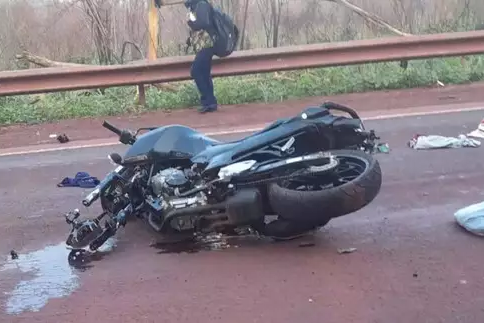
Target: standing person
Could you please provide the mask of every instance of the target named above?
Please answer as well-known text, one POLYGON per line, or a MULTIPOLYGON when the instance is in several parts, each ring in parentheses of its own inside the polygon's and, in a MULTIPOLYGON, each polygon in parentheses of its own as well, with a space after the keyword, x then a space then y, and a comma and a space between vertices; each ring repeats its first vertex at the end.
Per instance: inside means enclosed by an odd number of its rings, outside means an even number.
POLYGON ((218 107, 217 99, 214 94, 214 87, 211 72, 213 56, 225 57, 231 54, 235 48, 238 37, 238 30, 229 17, 218 9, 214 9, 210 3, 206 0, 185 0, 185 6, 189 10, 187 23, 190 28, 190 36, 187 42, 187 46, 192 46, 195 52, 195 57, 191 69, 191 76, 194 80, 200 94, 200 100, 201 106, 198 111, 202 113, 216 111, 218 107))

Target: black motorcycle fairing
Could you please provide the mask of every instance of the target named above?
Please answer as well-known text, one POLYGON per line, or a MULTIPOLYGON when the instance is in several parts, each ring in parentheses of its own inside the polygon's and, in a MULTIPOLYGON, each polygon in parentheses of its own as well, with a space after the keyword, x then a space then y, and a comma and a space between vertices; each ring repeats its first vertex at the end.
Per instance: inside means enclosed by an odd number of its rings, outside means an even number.
POLYGON ((186 158, 188 159, 204 150, 208 147, 218 144, 218 141, 188 127, 180 125, 170 125, 161 127, 150 131, 138 137, 136 141, 128 150, 123 158, 127 159, 142 155, 150 155, 156 158, 186 158))
POLYGON ((208 147, 191 159, 193 163, 206 164, 205 171, 222 167, 234 162, 239 157, 247 153, 275 143, 289 137, 294 136, 312 129, 313 128, 313 124, 305 122, 294 122, 290 123, 284 123, 268 131, 249 136, 239 141, 230 143, 215 145, 217 146, 208 147))
MULTIPOLYGON (((330 113, 328 109, 323 107, 307 107, 302 113, 294 117, 282 118, 278 119, 258 132, 253 133, 251 136, 256 136, 260 134, 274 129, 284 124, 290 123, 295 121, 302 120, 306 119, 313 120, 317 118, 321 118, 329 115, 330 113), (305 118, 302 116, 305 115, 305 118)), ((321 119, 325 122, 332 122, 334 118, 321 119)))
POLYGON ((318 132, 322 126, 327 126, 331 125, 336 121, 342 118, 329 113, 329 110, 323 107, 308 107, 299 115, 292 118, 280 119, 259 132, 255 133, 236 142, 222 143, 215 146, 208 147, 197 155, 192 158, 192 162, 196 163, 207 164, 205 171, 209 171, 217 168, 222 167, 234 162, 239 158, 250 152, 289 138, 293 136, 298 136, 307 133, 314 132, 318 132))
POLYGON ((138 137, 135 143, 126 152, 123 159, 127 161, 131 160, 135 160, 141 156, 152 156, 155 158, 176 158, 182 156, 189 159, 189 158, 197 155, 206 149, 210 148, 210 155, 213 156, 231 149, 244 140, 262 133, 275 129, 279 125, 287 121, 287 119, 279 119, 272 124, 261 131, 253 134, 245 138, 231 142, 220 142, 186 126, 176 125, 164 126, 150 131, 138 137))
POLYGON ((262 130, 242 139, 226 143, 220 142, 186 126, 176 125, 164 126, 150 131, 138 137, 135 143, 129 148, 124 157, 127 161, 142 156, 149 156, 155 159, 190 159, 194 163, 207 165, 206 170, 226 166, 247 153, 306 132, 317 131, 323 126, 331 125, 342 120, 354 121, 350 125, 355 128, 359 121, 332 115, 326 107, 308 107, 295 117, 279 119, 262 130))

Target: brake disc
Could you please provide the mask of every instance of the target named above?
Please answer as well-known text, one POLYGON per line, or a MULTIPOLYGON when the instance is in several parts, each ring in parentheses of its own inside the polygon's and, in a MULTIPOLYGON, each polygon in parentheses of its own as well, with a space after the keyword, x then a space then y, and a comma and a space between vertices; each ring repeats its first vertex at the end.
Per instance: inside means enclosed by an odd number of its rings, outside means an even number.
POLYGON ((90 253, 87 251, 83 249, 75 249, 71 250, 68 256, 68 262, 71 266, 79 268, 80 267, 84 267, 90 260, 90 253))

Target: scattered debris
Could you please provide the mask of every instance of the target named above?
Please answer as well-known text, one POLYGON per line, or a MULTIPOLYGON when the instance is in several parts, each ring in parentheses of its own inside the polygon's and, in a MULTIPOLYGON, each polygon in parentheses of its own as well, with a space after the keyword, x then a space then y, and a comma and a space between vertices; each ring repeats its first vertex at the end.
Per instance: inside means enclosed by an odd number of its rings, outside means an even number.
POLYGON ((65 177, 61 182, 56 185, 59 187, 73 187, 92 188, 96 187, 100 182, 96 177, 91 176, 86 172, 78 172, 75 176, 74 178, 65 177))
POLYGON ((468 231, 476 235, 480 236, 484 236, 484 202, 480 202, 460 209, 453 214, 458 224, 464 228, 468 231))
POLYGON ((306 247, 314 247, 315 245, 315 243, 313 242, 301 242, 299 245, 299 247, 303 248, 306 247))
POLYGON ((213 234, 202 236, 188 236, 185 238, 175 240, 169 239, 164 239, 160 241, 153 241, 149 246, 160 250, 157 254, 176 253, 195 253, 203 250, 212 251, 218 251, 227 249, 233 247, 238 248, 238 246, 229 244, 230 237, 219 233, 213 234))
POLYGON ((57 140, 61 143, 66 143, 70 141, 66 134, 62 134, 58 136, 57 135, 57 140))
POLYGON ((352 253, 358 250, 356 249, 358 248, 342 248, 337 250, 339 254, 345 254, 352 253))
POLYGON ((451 148, 455 148, 470 147, 475 148, 481 145, 480 141, 473 139, 461 134, 457 137, 448 137, 437 135, 424 135, 416 134, 408 143, 408 147, 418 150, 428 149, 451 148))
POLYGON ((390 148, 388 144, 386 143, 382 143, 378 144, 376 148, 378 152, 383 153, 388 153, 390 152, 390 148))
POLYGON ((16 251, 14 250, 12 250, 10 251, 11 259, 14 260, 18 259, 19 256, 18 255, 16 251))
POLYGON ((313 301, 313 299, 310 298, 309 301, 311 304, 313 301))
POLYGON ((62 134, 58 135, 54 133, 49 135, 49 138, 54 139, 54 138, 61 143, 66 143, 70 141, 66 134, 62 134))
POLYGON ((468 137, 472 137, 477 138, 484 139, 484 119, 482 119, 477 128, 478 129, 476 129, 468 134, 467 135, 468 137))
POLYGON ((448 95, 444 95, 446 96, 442 96, 437 99, 442 100, 454 100, 458 98, 456 96, 448 95))

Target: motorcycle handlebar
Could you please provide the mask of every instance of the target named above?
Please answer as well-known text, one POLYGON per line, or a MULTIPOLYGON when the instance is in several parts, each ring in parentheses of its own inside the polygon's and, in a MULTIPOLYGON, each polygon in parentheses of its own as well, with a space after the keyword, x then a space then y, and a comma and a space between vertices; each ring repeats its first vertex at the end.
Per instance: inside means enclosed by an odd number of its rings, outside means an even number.
POLYGON ((118 128, 110 123, 106 121, 104 121, 102 125, 102 126, 111 131, 119 136, 121 136, 122 131, 118 128))

